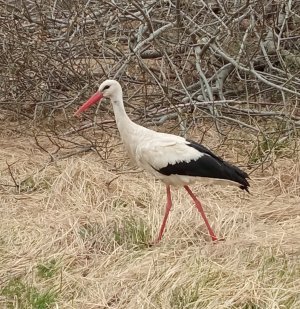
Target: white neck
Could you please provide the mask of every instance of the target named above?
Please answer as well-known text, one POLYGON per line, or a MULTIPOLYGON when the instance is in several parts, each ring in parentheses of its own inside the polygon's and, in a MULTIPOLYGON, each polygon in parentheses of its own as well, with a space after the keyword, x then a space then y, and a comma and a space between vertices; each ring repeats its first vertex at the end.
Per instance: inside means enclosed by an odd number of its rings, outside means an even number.
POLYGON ((122 140, 125 147, 130 157, 134 160, 135 156, 136 150, 139 144, 144 138, 147 134, 148 130, 145 128, 136 124, 132 121, 130 119, 126 113, 123 102, 122 91, 121 86, 118 91, 115 91, 111 98, 117 126, 122 140))
POLYGON ((111 99, 115 116, 117 126, 121 136, 123 138, 124 135, 130 134, 131 129, 136 125, 131 121, 126 112, 124 107, 122 95, 122 91, 121 93, 118 93, 114 96, 111 99))

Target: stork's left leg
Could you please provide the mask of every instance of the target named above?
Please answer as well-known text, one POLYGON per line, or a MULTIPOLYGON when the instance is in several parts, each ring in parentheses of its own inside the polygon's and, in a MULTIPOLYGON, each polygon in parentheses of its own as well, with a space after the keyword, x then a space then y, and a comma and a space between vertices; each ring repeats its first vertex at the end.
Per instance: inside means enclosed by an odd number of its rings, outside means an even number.
POLYGON ((163 235, 165 228, 165 227, 168 217, 172 204, 171 197, 170 185, 166 185, 167 197, 167 203, 165 213, 162 224, 160 230, 159 235, 156 241, 157 244, 161 239, 163 235))
POLYGON ((219 240, 218 239, 214 233, 211 227, 205 214, 202 206, 200 202, 187 185, 183 186, 192 198, 195 204, 195 205, 200 213, 205 223, 211 237, 213 241, 219 240))

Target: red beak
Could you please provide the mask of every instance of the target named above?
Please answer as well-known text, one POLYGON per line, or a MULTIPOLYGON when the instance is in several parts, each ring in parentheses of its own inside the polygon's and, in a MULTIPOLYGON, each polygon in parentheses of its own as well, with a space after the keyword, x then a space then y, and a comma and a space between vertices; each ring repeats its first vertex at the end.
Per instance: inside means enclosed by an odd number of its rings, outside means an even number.
POLYGON ((103 93, 99 92, 97 92, 87 101, 76 111, 74 115, 77 116, 81 113, 87 109, 92 105, 100 101, 103 97, 103 93))

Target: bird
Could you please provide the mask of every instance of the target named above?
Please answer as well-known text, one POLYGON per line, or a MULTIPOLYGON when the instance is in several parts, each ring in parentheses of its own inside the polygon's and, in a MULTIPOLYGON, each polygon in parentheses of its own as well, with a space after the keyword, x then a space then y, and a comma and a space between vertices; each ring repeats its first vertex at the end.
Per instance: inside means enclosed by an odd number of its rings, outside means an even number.
POLYGON ((108 79, 101 83, 97 92, 92 96, 76 111, 74 115, 78 116, 93 105, 99 102, 104 98, 110 99, 113 109, 117 127, 119 131, 121 139, 130 158, 135 162, 137 166, 145 170, 164 183, 166 187, 167 202, 163 219, 158 235, 154 243, 159 243, 164 233, 170 210, 172 206, 171 191, 171 186, 182 187, 187 191, 201 215, 207 228, 209 234, 213 242, 218 241, 217 237, 209 223, 201 203, 189 186, 199 180, 225 181, 236 185, 241 189, 249 192, 250 185, 248 181, 249 175, 238 167, 232 164, 227 162, 199 143, 176 135, 154 131, 137 124, 132 121, 126 113, 123 101, 123 95, 122 88, 119 82, 115 80, 108 79))

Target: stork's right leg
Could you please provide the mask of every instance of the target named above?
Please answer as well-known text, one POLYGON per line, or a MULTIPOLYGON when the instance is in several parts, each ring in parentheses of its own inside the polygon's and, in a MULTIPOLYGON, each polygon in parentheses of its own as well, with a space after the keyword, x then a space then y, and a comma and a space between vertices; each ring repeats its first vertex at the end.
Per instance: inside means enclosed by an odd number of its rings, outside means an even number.
POLYGON ((159 235, 156 241, 157 244, 161 239, 163 235, 165 228, 165 227, 168 217, 172 204, 171 197, 170 185, 166 185, 167 197, 167 201, 165 213, 162 224, 160 230, 159 235))
POLYGON ((212 229, 205 214, 202 206, 200 202, 187 185, 184 186, 185 189, 192 198, 194 202, 196 207, 200 213, 205 223, 209 233, 213 241, 219 240, 218 239, 212 229))

